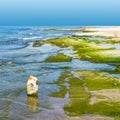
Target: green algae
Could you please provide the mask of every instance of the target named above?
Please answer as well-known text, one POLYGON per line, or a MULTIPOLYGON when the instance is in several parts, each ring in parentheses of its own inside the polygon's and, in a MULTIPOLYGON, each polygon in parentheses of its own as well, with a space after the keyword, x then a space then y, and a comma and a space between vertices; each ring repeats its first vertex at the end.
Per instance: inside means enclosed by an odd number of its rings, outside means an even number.
POLYGON ((34 47, 38 47, 44 44, 50 44, 64 48, 65 47, 73 46, 79 44, 79 42, 77 38, 54 38, 56 39, 51 39, 43 41, 39 40, 35 41, 33 44, 34 47))
MULTIPOLYGON (((89 104, 88 99, 83 99, 84 100, 80 99, 70 99, 68 104, 64 106, 64 109, 65 113, 69 116, 80 116, 89 112, 87 111, 88 109, 87 110, 88 106, 88 102, 89 104)), ((86 98, 87 98, 88 95, 86 95, 86 98)))
POLYGON ((33 44, 32 46, 35 47, 39 47, 43 45, 44 43, 44 41, 38 40, 36 40, 33 44))
POLYGON ((110 63, 114 62, 115 63, 119 63, 120 61, 120 57, 119 53, 120 51, 118 50, 102 50, 100 51, 88 52, 88 53, 81 55, 81 59, 82 58, 86 60, 87 60, 89 59, 85 57, 88 56, 90 56, 89 60, 93 62, 99 62, 106 63, 110 63))
POLYGON ((70 116, 78 116, 86 114, 96 114, 108 116, 112 117, 116 117, 120 115, 120 111, 119 106, 120 108, 120 103, 112 102, 100 102, 93 105, 91 105, 89 104, 89 100, 85 100, 87 99, 83 100, 77 99, 78 100, 74 99, 71 99, 69 103, 69 104, 64 107, 65 113, 70 116))
MULTIPOLYGON (((81 78, 82 76, 83 81, 86 82, 86 86, 88 87, 88 92, 85 91, 85 89, 78 89, 80 84, 76 83, 77 78, 74 82, 74 77, 70 85, 73 87, 71 88, 75 90, 74 91, 70 89, 70 101, 69 103, 65 105, 64 109, 67 115, 72 116, 77 116, 85 114, 97 114, 109 116, 119 116, 120 114, 120 108, 119 110, 120 103, 118 102, 112 101, 102 101, 91 105, 89 102, 90 102, 90 99, 92 96, 90 92, 92 90, 109 89, 115 89, 118 87, 114 86, 114 83, 118 83, 119 85, 119 80, 113 77, 107 76, 101 73, 94 71, 77 71, 76 73, 80 75, 81 78), (75 92, 76 91, 78 92, 75 92)), ((79 78, 78 80, 78 81, 80 82, 79 78)), ((81 86, 84 84, 81 82, 82 83, 81 86)), ((106 97, 104 95, 104 97, 102 99, 106 97)))
POLYGON ((80 59, 85 60, 86 60, 94 62, 98 62, 109 63, 114 62, 118 63, 120 61, 119 50, 117 50, 113 47, 104 47, 100 45, 105 44, 109 44, 111 43, 112 45, 113 41, 111 40, 100 40, 102 41, 94 40, 90 40, 86 38, 79 38, 81 39, 77 38, 55 38, 57 39, 52 39, 44 41, 35 41, 33 45, 34 46, 40 46, 44 44, 50 44, 61 47, 62 48, 68 47, 72 46, 73 50, 75 50, 76 51, 75 56, 80 59), (109 54, 112 52, 114 54, 109 54), (107 54, 104 54, 105 53, 107 54))
POLYGON ((117 68, 113 70, 106 69, 102 70, 99 71, 103 72, 106 72, 110 74, 120 74, 120 70, 119 72, 118 68, 117 68))
POLYGON ((110 39, 103 41, 109 44, 119 44, 120 42, 120 41, 116 40, 113 39, 115 38, 111 39, 110 39))
POLYGON ((110 99, 108 97, 101 95, 97 95, 96 98, 101 99, 107 99, 105 98, 110 99))
POLYGON ((64 98, 67 92, 67 88, 63 85, 61 85, 60 88, 61 89, 57 92, 55 92, 49 95, 50 96, 58 98, 64 98))
POLYGON ((53 83, 59 85, 60 88, 58 92, 53 92, 55 93, 50 94, 50 96, 60 98, 64 98, 68 90, 65 84, 65 83, 69 83, 68 82, 67 80, 69 79, 66 79, 71 77, 71 73, 67 71, 65 72, 63 72, 59 78, 57 79, 59 80, 57 80, 53 83))
POLYGON ((68 79, 72 77, 72 76, 71 72, 67 71, 63 72, 59 77, 54 83, 57 84, 62 85, 66 82, 68 82, 68 79))
POLYGON ((119 116, 118 118, 117 116, 116 118, 113 119, 115 120, 120 120, 119 116))
POLYGON ((68 92, 69 90, 69 102, 64 106, 64 110, 67 115, 72 116, 79 116, 85 114, 86 109, 88 105, 90 96, 91 96, 91 93, 90 92, 86 92, 84 86, 84 81, 80 80, 77 78, 71 77, 73 78, 70 78, 69 82, 70 86, 68 92))
MULTIPOLYGON (((69 84, 70 84, 69 95, 70 101, 69 103, 65 105, 64 109, 67 115, 72 116, 78 116, 84 114, 99 114, 108 115, 112 112, 110 110, 108 114, 107 111, 110 109, 107 103, 108 102, 103 102, 97 103, 94 105, 90 105, 89 103, 91 95, 92 96, 90 92, 89 91, 87 92, 86 93, 84 85, 86 82, 86 87, 88 87, 88 90, 92 90, 109 89, 114 89, 117 87, 113 85, 115 84, 113 83, 119 83, 118 79, 114 78, 104 75, 101 73, 94 71, 76 71, 76 73, 80 75, 80 77, 84 80, 80 80, 76 78, 71 78, 69 84), (99 106, 100 108, 96 113, 96 110, 99 106), (102 104, 106 106, 105 107, 101 107, 102 104), (101 112, 104 111, 105 113, 101 112), (106 111, 103 110, 105 109, 106 111)), ((112 107, 116 107, 113 105, 116 103, 111 103, 112 107)), ((105 98, 105 95, 104 97, 101 98, 105 98)), ((114 110, 113 112, 115 112, 114 110)))
POLYGON ((66 55, 62 53, 59 53, 59 54, 51 56, 50 56, 44 61, 47 62, 68 62, 72 61, 72 57, 66 55))
POLYGON ((100 72, 95 71, 83 70, 78 70, 80 71, 75 71, 73 75, 73 73, 67 72, 62 73, 58 80, 54 82, 61 87, 60 91, 57 92, 52 94, 53 97, 58 97, 63 98, 65 97, 65 93, 69 93, 69 99, 68 103, 64 106, 64 110, 67 115, 70 116, 80 116, 86 114, 92 114, 103 115, 117 118, 120 117, 120 108, 119 110, 120 105, 119 101, 111 100, 108 96, 102 95, 96 95, 96 98, 100 100, 101 101, 96 102, 91 104, 90 102, 92 97, 94 97, 94 95, 92 95, 92 91, 107 90, 114 90, 114 91, 118 90, 119 87, 120 89, 120 83, 119 79, 104 74, 100 72), (69 84, 69 87, 65 86, 65 83, 69 84), (75 77, 74 75, 75 74, 81 77, 75 77), (63 90, 63 86, 64 84, 64 88, 63 90), (117 85, 117 86, 115 85, 116 83, 117 85))
POLYGON ((116 68, 116 70, 119 74, 120 73, 120 66, 116 68))
POLYGON ((82 76, 82 79, 86 81, 87 86, 89 89, 90 90, 95 90, 110 89, 114 89, 119 87, 120 89, 120 83, 118 79, 110 76, 105 75, 99 72, 93 71, 89 71, 85 70, 87 71, 82 71, 78 72, 80 71, 76 72, 81 78, 82 76), (115 84, 119 85, 116 87, 115 84))
POLYGON ((120 103, 118 102, 119 103, 115 102, 100 102, 98 103, 97 103, 93 105, 89 105, 89 109, 88 107, 89 111, 89 113, 96 114, 101 114, 102 115, 103 114, 107 116, 114 116, 112 117, 120 116, 120 111, 119 106, 120 108, 120 103))

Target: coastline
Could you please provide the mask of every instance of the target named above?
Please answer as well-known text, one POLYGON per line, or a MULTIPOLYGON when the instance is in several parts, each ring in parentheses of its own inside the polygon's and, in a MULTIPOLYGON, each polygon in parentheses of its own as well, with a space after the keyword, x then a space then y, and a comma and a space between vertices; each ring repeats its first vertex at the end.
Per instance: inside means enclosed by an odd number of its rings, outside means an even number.
POLYGON ((113 39, 114 37, 114 40, 120 40, 120 26, 116 26, 112 27, 111 26, 107 27, 103 26, 105 27, 86 27, 84 28, 84 32, 85 32, 87 33, 82 33, 72 34, 75 36, 94 36, 99 37, 112 38, 113 39))
MULTIPOLYGON (((118 104, 118 101, 120 101, 117 96, 119 95, 119 78, 116 79, 116 78, 103 73, 99 71, 85 70, 82 71, 80 70, 75 71, 74 69, 73 73, 71 72, 69 73, 73 75, 69 81, 68 79, 69 77, 65 78, 65 80, 67 79, 67 83, 71 87, 61 86, 62 81, 65 85, 66 81, 60 79, 63 78, 68 74, 61 76, 58 80, 59 81, 54 84, 60 85, 61 87, 60 91, 52 94, 54 98, 55 97, 61 98, 65 95, 66 91, 69 92, 69 101, 68 103, 64 105, 64 111, 67 115, 68 116, 61 115, 62 119, 69 120, 92 120, 90 119, 97 120, 112 120, 116 119, 116 115, 117 111, 111 111, 115 108, 115 104, 118 104), (79 82, 81 79, 81 77, 84 81, 80 83, 79 82), (110 115, 112 113, 110 112, 114 112, 114 116, 110 115), (85 86, 82 89, 81 86, 85 86), (74 90, 75 88, 76 92, 75 94, 74 90), (85 103, 85 106, 81 105, 85 103), (111 108, 109 105, 107 104, 111 104, 111 108), (76 108, 78 105, 78 111, 76 108), (86 99, 84 100, 82 102, 82 99, 86 99), (74 75, 78 78, 75 77, 74 79, 74 75), (91 77, 93 81, 90 79, 91 77), (108 83, 103 83, 106 82, 108 83), (113 82, 112 84, 110 83, 113 82), (89 110, 90 107, 90 112, 89 110), (96 109, 99 108, 101 109, 96 109), (84 112, 87 111, 89 112, 84 112)), ((49 44, 55 47, 55 46, 59 47, 63 49, 71 47, 74 52, 75 50, 74 57, 76 59, 78 59, 92 62, 93 63, 102 63, 110 65, 112 62, 113 64, 112 65, 117 67, 112 71, 117 71, 118 68, 119 70, 119 65, 115 64, 119 64, 120 58, 120 48, 115 48, 116 45, 120 46, 119 42, 120 36, 120 31, 119 33, 120 27, 97 27, 93 28, 94 27, 85 28, 87 27, 83 28, 78 32, 67 38, 60 38, 50 39, 43 41, 39 41, 39 40, 34 42, 33 47, 40 47, 46 44, 49 44), (100 38, 104 38, 105 39, 100 39, 100 38)), ((53 56, 52 56, 50 57, 51 61, 53 56)), ((60 119, 59 117, 58 115, 58 119, 60 119)), ((62 61, 57 60, 60 62, 62 61)), ((39 118, 39 113, 38 116, 39 118)))
MULTIPOLYGON (((0 115, 5 115, 3 113, 8 112, 5 117, 11 118, 30 119, 43 119, 47 120, 52 119, 75 120, 104 120, 114 120, 120 117, 116 114, 120 112, 118 108, 120 99, 119 100, 120 76, 119 74, 120 70, 119 64, 120 58, 120 45, 119 41, 116 41, 114 35, 113 37, 99 36, 95 36, 94 33, 99 29, 98 33, 104 31, 104 33, 109 34, 116 32, 118 33, 119 27, 110 27, 109 31, 109 27, 99 28, 90 27, 89 29, 86 27, 79 31, 74 28, 71 33, 71 29, 45 30, 30 28, 19 29, 11 34, 11 31, 6 34, 6 38, 10 40, 10 42, 6 41, 3 41, 6 47, 4 51, 4 46, 0 57, 3 63, 0 70, 1 82, 2 85, 7 87, 2 88, 1 94, 10 92, 8 97, 6 93, 3 99, 8 99, 12 101, 9 105, 9 110, 4 112, 0 115), (34 74, 37 78, 38 76, 39 84, 38 98, 27 97, 24 89, 27 78, 30 74, 34 74), (5 50, 10 44, 13 48, 15 42, 15 47, 15 48, 19 47, 18 45, 22 42, 28 45, 17 49, 10 49, 9 52, 5 50), (79 33, 80 34, 93 34, 90 36, 72 36, 79 33), (18 88, 23 88, 19 93, 19 95, 13 91, 13 88, 16 92, 18 88), (12 102, 13 96, 12 90, 15 94, 15 98, 12 102), (69 35, 64 35, 67 33, 69 35), (12 39, 14 42, 11 42, 12 39), (91 30, 91 32, 87 31, 91 30), (21 107, 20 105, 24 105, 21 107)), ((7 101, 3 104, 1 100, 1 106, 5 106, 7 101)), ((8 31, 5 27, 5 31, 8 31)))

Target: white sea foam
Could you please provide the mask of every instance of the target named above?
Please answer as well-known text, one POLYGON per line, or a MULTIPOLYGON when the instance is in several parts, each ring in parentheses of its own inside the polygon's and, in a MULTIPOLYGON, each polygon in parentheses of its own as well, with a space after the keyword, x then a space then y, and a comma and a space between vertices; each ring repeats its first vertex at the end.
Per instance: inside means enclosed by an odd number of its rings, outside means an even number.
POLYGON ((28 37, 22 38, 24 40, 28 40, 41 39, 43 37, 41 36, 36 36, 32 37, 28 37))

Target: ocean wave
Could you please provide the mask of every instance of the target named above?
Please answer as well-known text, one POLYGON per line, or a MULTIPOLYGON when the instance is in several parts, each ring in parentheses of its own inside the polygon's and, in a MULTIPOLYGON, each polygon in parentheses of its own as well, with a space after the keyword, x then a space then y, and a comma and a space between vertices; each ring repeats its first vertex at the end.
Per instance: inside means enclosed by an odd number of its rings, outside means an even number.
MULTIPOLYGON (((53 34, 55 35, 51 34, 47 34, 49 35, 43 35, 39 36, 29 37, 22 38, 22 40, 30 40, 43 39, 49 39, 58 37, 62 37, 63 34, 53 34)), ((19 39, 21 39, 20 37, 19 39)))
POLYGON ((41 36, 37 36, 33 37, 27 37, 21 39, 23 40, 28 40, 41 39, 43 37, 41 36))

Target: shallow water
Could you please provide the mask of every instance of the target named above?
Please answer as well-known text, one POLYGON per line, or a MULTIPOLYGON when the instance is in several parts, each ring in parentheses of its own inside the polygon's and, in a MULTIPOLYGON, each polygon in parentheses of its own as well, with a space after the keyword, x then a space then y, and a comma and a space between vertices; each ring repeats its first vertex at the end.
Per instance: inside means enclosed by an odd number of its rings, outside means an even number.
POLYGON ((71 35, 71 31, 45 31, 41 29, 36 29, 40 27, 0 27, 0 84, 0 119, 5 119, 16 120, 27 119, 32 118, 30 119, 35 119, 36 115, 39 114, 42 116, 41 119, 52 119, 56 117, 55 114, 59 114, 58 116, 66 117, 66 116, 63 109, 64 104, 68 101, 68 97, 67 96, 63 99, 59 98, 54 98, 49 96, 51 93, 59 91, 60 87, 56 84, 54 84, 54 80, 55 82, 63 72, 67 71, 74 72, 74 70, 94 70, 98 71, 105 70, 115 70, 116 68, 117 67, 111 65, 99 63, 92 63, 87 61, 83 61, 75 58, 74 55, 75 50, 74 52, 71 48, 61 48, 53 46, 47 44, 42 46, 38 48, 33 48, 31 43, 37 39, 42 40, 51 39, 49 38, 67 37, 71 35), (27 97, 26 92, 26 82, 29 76, 30 75, 34 75, 38 77, 39 83, 39 89, 38 98, 27 97), (72 61, 70 62, 54 63, 45 63, 44 60, 49 56, 57 54, 58 53, 63 53, 67 55, 72 57, 72 61), (44 114, 48 112, 49 117, 44 114))
POLYGON ((109 48, 114 48, 118 50, 120 50, 120 44, 101 44, 100 47, 109 48))

